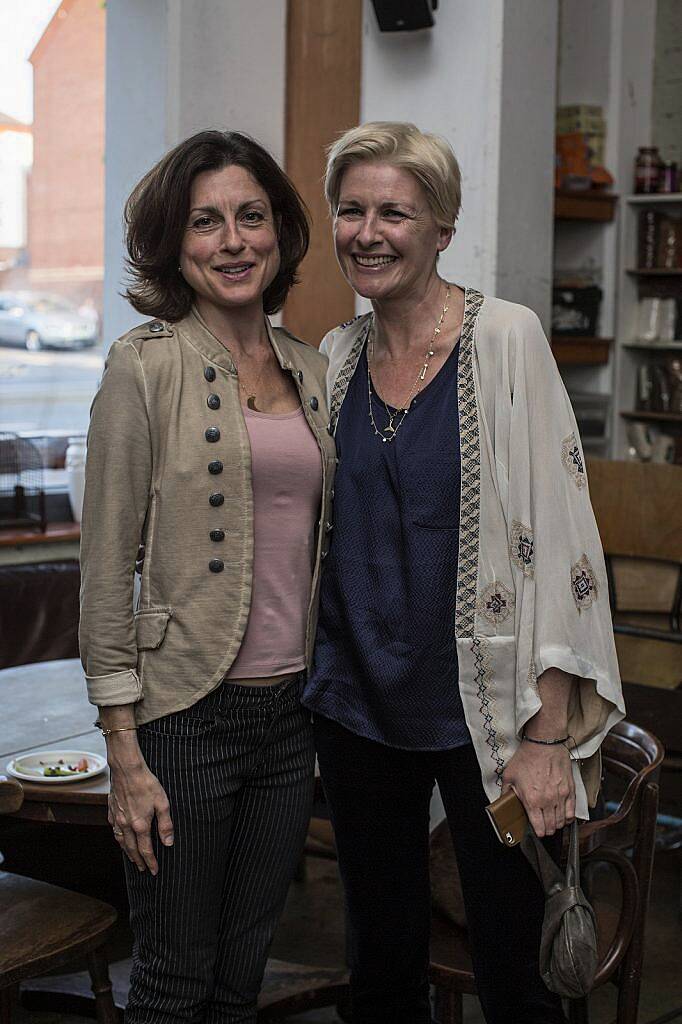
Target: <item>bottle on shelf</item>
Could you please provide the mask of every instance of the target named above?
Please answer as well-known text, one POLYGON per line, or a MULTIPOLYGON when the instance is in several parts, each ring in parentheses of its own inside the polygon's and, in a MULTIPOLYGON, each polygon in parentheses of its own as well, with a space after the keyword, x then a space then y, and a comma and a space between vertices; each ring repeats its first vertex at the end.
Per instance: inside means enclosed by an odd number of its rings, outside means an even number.
POLYGON ((677 193, 679 186, 679 182, 678 167, 676 162, 672 161, 662 163, 661 173, 659 177, 659 192, 664 193, 677 193))
POLYGON ((662 174, 662 161, 657 147, 649 146, 647 147, 639 147, 635 162, 635 192, 641 194, 658 193, 662 174))

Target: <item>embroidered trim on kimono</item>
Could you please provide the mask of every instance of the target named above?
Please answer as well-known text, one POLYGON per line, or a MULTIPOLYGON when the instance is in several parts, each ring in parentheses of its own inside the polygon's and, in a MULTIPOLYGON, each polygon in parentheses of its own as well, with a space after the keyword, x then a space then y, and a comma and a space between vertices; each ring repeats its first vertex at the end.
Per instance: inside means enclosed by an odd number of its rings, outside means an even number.
POLYGON ((586 554, 583 553, 582 557, 571 567, 571 586, 574 599, 579 613, 591 607, 599 596, 599 586, 593 568, 586 554))
POLYGON ((582 456, 575 432, 573 432, 563 440, 561 456, 562 462, 578 489, 585 487, 587 480, 582 456))
POLYGON ((338 374, 332 388, 330 399, 330 429, 335 432, 341 406, 344 400, 351 379, 354 373, 363 347, 367 339, 372 322, 372 317, 368 317, 367 323, 352 346, 344 364, 338 374))
POLYGON ((478 413, 473 372, 473 344, 476 321, 483 302, 483 294, 468 288, 465 295, 465 306, 459 346, 458 379, 458 398, 461 462, 460 524, 455 625, 456 637, 470 637, 474 635, 477 600, 480 515, 480 461, 478 413))
POLYGON ((510 544, 510 555, 512 560, 528 578, 534 578, 534 539, 532 529, 514 519, 512 526, 510 544))
POLYGON ((479 711, 483 720, 483 726, 486 736, 486 743, 490 750, 490 755, 495 764, 496 785, 501 788, 505 762, 500 753, 503 742, 495 727, 493 714, 491 709, 494 704, 491 688, 492 680, 489 645, 486 638, 478 636, 473 638, 472 645, 472 650, 474 661, 474 678, 477 688, 477 697, 479 701, 479 711))
POLYGON ((493 625, 498 625, 504 622, 513 612, 515 605, 515 596, 501 581, 495 580, 484 589, 479 596, 476 609, 493 625))
POLYGON ((535 662, 531 661, 529 667, 528 673, 527 680, 529 686, 535 693, 539 695, 539 691, 537 674, 534 663, 535 662))
POLYGON ((363 314, 360 314, 352 318, 339 325, 338 330, 345 330, 359 319, 360 319, 363 314))

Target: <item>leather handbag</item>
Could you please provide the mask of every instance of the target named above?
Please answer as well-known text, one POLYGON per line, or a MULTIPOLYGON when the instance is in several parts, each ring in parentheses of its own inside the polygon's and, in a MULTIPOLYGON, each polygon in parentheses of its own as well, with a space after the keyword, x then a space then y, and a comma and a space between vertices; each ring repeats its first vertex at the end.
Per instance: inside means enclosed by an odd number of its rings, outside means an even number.
POLYGON ((545 910, 542 929, 540 956, 540 973, 546 986, 561 997, 578 998, 587 996, 592 988, 598 964, 595 914, 580 886, 580 869, 578 839, 578 823, 575 819, 570 826, 569 850, 565 873, 559 868, 530 827, 521 843, 521 848, 540 880, 545 894, 545 910))

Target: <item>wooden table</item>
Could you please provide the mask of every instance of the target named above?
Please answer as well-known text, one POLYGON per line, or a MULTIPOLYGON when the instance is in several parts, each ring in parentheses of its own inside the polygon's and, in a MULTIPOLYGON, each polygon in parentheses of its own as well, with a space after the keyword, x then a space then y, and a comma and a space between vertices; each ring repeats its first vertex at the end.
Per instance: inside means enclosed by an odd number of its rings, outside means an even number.
MULTIPOLYGON (((0 773, 5 774, 7 763, 16 756, 42 750, 66 749, 81 750, 106 756, 106 745, 100 730, 92 726, 97 709, 88 702, 82 666, 77 658, 32 664, 0 670, 0 773)), ((92 779, 71 783, 43 784, 20 781, 24 791, 24 805, 13 817, 36 821, 108 826, 107 813, 107 800, 109 789, 109 769, 92 779)), ((313 816, 323 818, 328 816, 319 778, 317 776, 313 816)))
MULTIPOLYGON (((0 671, 0 774, 5 772, 7 762, 19 754, 52 749, 79 749, 105 755, 105 742, 99 730, 91 726, 97 711, 88 701, 82 667, 77 659, 32 664, 0 671)), ((105 773, 84 782, 57 784, 22 783, 25 803, 13 817, 40 822, 107 826, 107 800, 110 774, 105 773)), ((344 968, 322 968, 270 959, 259 1001, 260 1010, 296 1013, 315 1007, 332 1005, 347 992, 347 978, 344 968)), ((39 979, 23 984, 23 1001, 27 1009, 93 1014, 88 975, 80 973, 39 979)), ((121 1010, 127 1003, 131 960, 124 960, 110 965, 116 1004, 121 1010)), ((317 803, 323 807, 323 798, 318 779, 317 803)))
MULTIPOLYGON (((88 702, 83 672, 78 658, 25 665, 0 671, 0 772, 6 773, 6 764, 17 755, 43 750, 66 749, 81 750, 106 755, 105 741, 99 730, 92 726, 97 710, 88 702)), ((107 797, 109 789, 108 769, 99 776, 79 782, 58 784, 21 782, 24 792, 24 805, 14 816, 29 820, 107 826, 107 797)))

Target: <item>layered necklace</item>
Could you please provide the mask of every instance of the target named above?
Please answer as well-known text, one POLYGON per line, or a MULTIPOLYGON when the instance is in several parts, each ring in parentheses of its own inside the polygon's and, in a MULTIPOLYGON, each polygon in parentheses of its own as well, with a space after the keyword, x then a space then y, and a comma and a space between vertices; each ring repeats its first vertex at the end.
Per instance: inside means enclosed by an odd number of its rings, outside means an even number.
POLYGON ((368 340, 367 367, 368 400, 369 418, 374 434, 385 443, 393 441, 410 410, 413 400, 422 389, 430 366, 430 362, 435 353, 435 345, 448 310, 450 295, 450 285, 447 284, 445 302, 427 349, 420 369, 402 408, 391 411, 382 399, 388 422, 382 430, 378 428, 373 415, 371 369, 374 359, 374 322, 371 328, 368 340))

